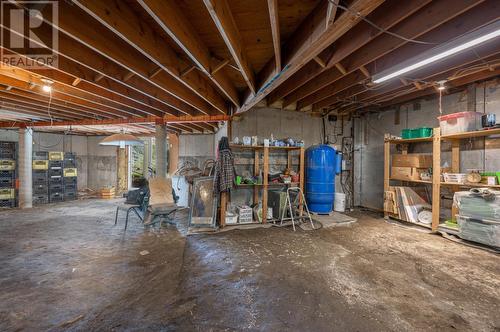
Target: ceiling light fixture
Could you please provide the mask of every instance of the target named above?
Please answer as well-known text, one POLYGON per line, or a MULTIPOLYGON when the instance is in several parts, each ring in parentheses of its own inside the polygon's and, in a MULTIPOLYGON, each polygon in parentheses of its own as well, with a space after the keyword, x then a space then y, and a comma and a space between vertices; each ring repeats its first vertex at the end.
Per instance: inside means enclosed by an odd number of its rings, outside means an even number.
POLYGON ((45 84, 43 84, 42 89, 44 92, 49 93, 52 91, 52 85, 54 82, 50 80, 41 78, 43 79, 40 80, 45 84))
POLYGON ((490 41, 500 36, 500 20, 472 32, 464 35, 449 42, 425 52, 398 65, 373 76, 373 83, 381 83, 409 72, 420 68, 456 54, 488 41, 490 41))
POLYGON ((125 146, 140 145, 144 145, 144 142, 135 136, 130 134, 125 134, 122 129, 122 133, 114 134, 103 139, 99 144, 99 145, 110 146, 118 146, 121 148, 125 148, 125 146))
POLYGON ((444 84, 446 83, 446 80, 443 80, 436 82, 440 85, 436 88, 440 91, 444 91, 446 88, 444 84))

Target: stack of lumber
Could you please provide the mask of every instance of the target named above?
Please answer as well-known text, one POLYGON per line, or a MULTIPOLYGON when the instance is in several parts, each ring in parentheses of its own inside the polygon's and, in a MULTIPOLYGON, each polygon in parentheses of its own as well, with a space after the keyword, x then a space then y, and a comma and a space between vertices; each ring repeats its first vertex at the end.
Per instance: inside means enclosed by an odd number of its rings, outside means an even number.
POLYGON ((414 190, 416 188, 394 186, 396 187, 391 187, 389 191, 385 192, 384 210, 392 216, 401 220, 415 223, 419 223, 418 216, 419 212, 425 209, 427 210, 431 210, 431 205, 414 190))
POLYGON ((115 187, 110 187, 108 188, 104 188, 100 189, 100 195, 98 195, 102 198, 107 199, 115 198, 115 187))

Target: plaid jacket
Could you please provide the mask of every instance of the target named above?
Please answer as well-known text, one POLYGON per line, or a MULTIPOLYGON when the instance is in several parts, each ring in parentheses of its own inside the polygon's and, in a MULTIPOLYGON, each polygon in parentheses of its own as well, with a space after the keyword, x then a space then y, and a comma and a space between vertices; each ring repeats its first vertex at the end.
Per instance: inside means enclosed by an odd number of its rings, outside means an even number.
POLYGON ((216 164, 215 169, 214 192, 217 195, 222 192, 228 191, 233 187, 234 183, 235 176, 234 165, 234 159, 231 150, 223 150, 219 151, 219 155, 216 164))

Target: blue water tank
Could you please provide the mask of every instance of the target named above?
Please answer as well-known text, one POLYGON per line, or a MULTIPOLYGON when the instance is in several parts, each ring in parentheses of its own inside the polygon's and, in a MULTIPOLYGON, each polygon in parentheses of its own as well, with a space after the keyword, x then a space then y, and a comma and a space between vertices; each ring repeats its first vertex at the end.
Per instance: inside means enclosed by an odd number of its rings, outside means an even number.
POLYGON ((335 177, 340 171, 341 158, 337 154, 335 149, 327 145, 316 145, 306 149, 306 181, 305 185, 306 193, 306 200, 310 211, 318 213, 327 213, 332 212, 335 192, 335 177))

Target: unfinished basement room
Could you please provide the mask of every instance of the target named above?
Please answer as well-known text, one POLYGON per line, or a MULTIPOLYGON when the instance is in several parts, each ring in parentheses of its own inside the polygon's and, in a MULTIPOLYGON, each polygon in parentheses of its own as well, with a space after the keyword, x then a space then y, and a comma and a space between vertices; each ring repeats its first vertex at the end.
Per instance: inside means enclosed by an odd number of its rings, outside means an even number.
POLYGON ((0 331, 500 331, 500 0, 0 0, 0 331))

